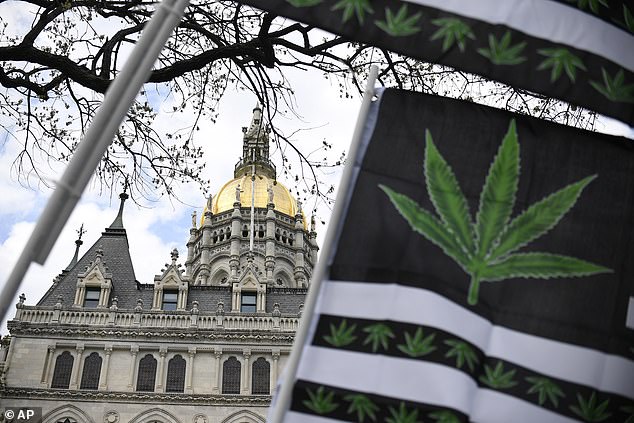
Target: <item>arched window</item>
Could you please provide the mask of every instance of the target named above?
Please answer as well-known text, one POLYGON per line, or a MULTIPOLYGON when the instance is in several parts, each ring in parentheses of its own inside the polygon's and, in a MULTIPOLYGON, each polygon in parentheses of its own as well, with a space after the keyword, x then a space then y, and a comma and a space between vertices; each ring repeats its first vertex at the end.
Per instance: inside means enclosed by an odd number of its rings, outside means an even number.
POLYGON ((185 377, 186 367, 186 362, 181 355, 175 355, 168 363, 166 386, 166 392, 184 392, 185 377))
POLYGON ((265 358, 261 357, 253 362, 252 369, 252 394, 259 395, 266 395, 270 394, 270 364, 265 358))
POLYGON ((102 363, 102 359, 98 353, 94 352, 89 355, 85 358, 83 369, 81 381, 80 385, 80 389, 97 390, 99 383, 101 367, 102 363))
POLYGON ((153 392, 155 388, 155 381, 156 375, 157 361, 152 354, 147 354, 140 360, 138 369, 137 382, 136 390, 144 392, 153 392))
POLYGON ((74 361, 74 357, 72 355, 69 351, 65 351, 56 358, 55 366, 53 376, 51 384, 51 388, 55 388, 68 389, 69 387, 71 376, 74 361))
POLYGON ((222 392, 224 394, 239 394, 240 392, 241 364, 234 355, 227 359, 223 364, 222 392))

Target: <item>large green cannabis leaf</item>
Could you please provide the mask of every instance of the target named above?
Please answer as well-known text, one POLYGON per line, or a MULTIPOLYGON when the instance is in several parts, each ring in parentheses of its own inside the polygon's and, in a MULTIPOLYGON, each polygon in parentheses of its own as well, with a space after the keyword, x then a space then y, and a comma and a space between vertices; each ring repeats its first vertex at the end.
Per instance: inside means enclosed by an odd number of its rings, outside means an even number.
POLYGON ((340 405, 333 401, 334 394, 333 390, 327 393, 326 394, 324 386, 320 386, 314 394, 310 389, 305 390, 311 400, 304 400, 303 403, 306 407, 319 414, 329 413, 335 410, 340 405))
POLYGON ((440 219, 422 207, 410 198, 383 185, 378 185, 388 196, 392 203, 413 229, 438 246, 462 268, 471 278, 467 302, 474 306, 478 301, 480 282, 500 281, 511 278, 530 278, 577 277, 609 272, 611 269, 572 257, 541 252, 519 253, 515 252, 543 235, 553 228, 574 205, 584 189, 597 175, 590 176, 565 187, 534 204, 514 219, 510 220, 516 197, 520 169, 518 136, 514 119, 512 120, 487 176, 480 198, 479 207, 475 222, 472 222, 466 199, 451 168, 439 153, 428 130, 426 132, 426 148, 424 166, 427 191, 440 219))

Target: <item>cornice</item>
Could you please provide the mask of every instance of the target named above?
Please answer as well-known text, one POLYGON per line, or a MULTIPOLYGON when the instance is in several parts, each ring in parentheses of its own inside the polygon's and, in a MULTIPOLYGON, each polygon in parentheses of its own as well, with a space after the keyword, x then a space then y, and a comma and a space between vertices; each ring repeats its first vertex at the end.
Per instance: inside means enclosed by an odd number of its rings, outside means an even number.
POLYGON ((4 387, 0 391, 0 398, 25 399, 45 399, 67 401, 95 401, 147 403, 180 404, 192 405, 193 404, 239 406, 252 406, 269 407, 272 397, 268 395, 229 395, 166 393, 129 392, 83 391, 50 389, 4 387))
POLYGON ((10 331, 13 336, 18 335, 28 337, 58 337, 71 338, 75 337, 88 338, 97 338, 101 339, 108 338, 125 339, 129 338, 135 340, 146 338, 154 341, 171 339, 172 340, 221 341, 228 342, 250 342, 280 344, 293 344, 295 333, 266 332, 261 333, 230 331, 224 331, 220 330, 212 332, 202 331, 180 331, 176 330, 168 331, 136 329, 99 329, 44 327, 26 327, 19 325, 14 325, 10 331))

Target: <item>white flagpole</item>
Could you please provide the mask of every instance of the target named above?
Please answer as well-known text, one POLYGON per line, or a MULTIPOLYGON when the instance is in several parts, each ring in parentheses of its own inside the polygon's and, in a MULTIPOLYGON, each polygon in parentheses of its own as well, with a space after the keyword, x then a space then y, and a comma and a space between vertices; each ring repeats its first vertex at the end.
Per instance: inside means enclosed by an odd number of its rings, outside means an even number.
POLYGON ((320 258, 313 273, 309 290, 304 304, 303 315, 294 342, 290 357, 284 371, 284 381, 281 385, 268 423, 281 423, 285 414, 289 410, 292 392, 299 363, 309 330, 321 284, 326 274, 329 260, 333 251, 335 239, 342 220, 345 207, 344 200, 351 188, 353 171, 359 151, 359 147, 370 105, 375 92, 374 86, 378 75, 378 69, 376 65, 371 65, 358 117, 351 142, 347 160, 344 169, 329 226, 325 237, 323 249, 320 254, 320 258))
POLYGON ((98 164, 139 91, 148 78, 152 68, 172 31, 180 21, 189 0, 163 0, 147 25, 120 73, 114 80, 107 91, 102 104, 58 183, 56 189, 48 201, 29 239, 0 294, 0 316, 4 317, 32 261, 43 265, 54 244, 85 189, 98 164))

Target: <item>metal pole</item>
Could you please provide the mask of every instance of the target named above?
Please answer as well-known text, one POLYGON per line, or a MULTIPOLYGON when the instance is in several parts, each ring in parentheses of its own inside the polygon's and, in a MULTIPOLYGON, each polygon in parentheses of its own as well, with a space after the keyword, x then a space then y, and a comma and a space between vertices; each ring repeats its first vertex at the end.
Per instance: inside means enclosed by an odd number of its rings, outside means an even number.
POLYGON ((4 286, 0 294, 0 316, 4 317, 32 261, 43 264, 87 185, 104 153, 112 141, 117 130, 143 84, 147 81, 152 68, 172 31, 178 24, 190 0, 164 0, 158 7, 120 73, 108 88, 103 102, 57 185, 38 221, 35 228, 4 286))
POLYGON ((328 263, 334 247, 334 243, 339 227, 342 223, 343 215, 345 207, 344 200, 351 187, 353 171, 371 101, 374 94, 374 86, 378 73, 378 68, 372 64, 366 85, 362 102, 350 146, 350 150, 342 176, 334 208, 324 242, 324 246, 312 277, 310 288, 305 301, 302 318, 296 334, 292 351, 284 372, 284 381, 281 386, 268 423, 281 423, 284 416, 290 405, 295 378, 314 312, 321 284, 327 273, 328 263))

